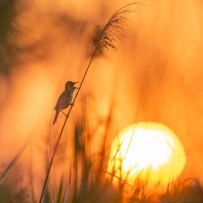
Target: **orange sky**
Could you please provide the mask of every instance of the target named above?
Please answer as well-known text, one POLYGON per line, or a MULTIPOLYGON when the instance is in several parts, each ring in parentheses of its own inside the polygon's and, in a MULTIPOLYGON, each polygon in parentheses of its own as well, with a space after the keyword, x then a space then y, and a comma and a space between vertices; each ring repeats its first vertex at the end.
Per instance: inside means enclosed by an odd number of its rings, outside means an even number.
MULTIPOLYGON (((82 91, 87 92, 93 92, 95 100, 89 100, 92 106, 92 115, 99 116, 105 116, 113 93, 115 93, 116 102, 115 106, 116 124, 120 130, 127 126, 136 122, 150 121, 162 123, 174 131, 182 142, 187 154, 187 167, 194 172, 193 174, 203 178, 200 174, 202 169, 197 163, 202 162, 202 146, 203 121, 202 117, 203 107, 203 86, 202 79, 203 71, 202 67, 203 63, 202 55, 203 35, 203 2, 196 0, 178 1, 146 0, 141 2, 147 6, 136 5, 137 13, 129 16, 129 28, 124 28, 124 33, 127 37, 116 43, 118 49, 116 53, 112 50, 105 52, 105 56, 95 59, 92 64, 82 91), (196 166, 194 171, 192 165, 196 166)), ((56 134, 63 121, 63 115, 60 116, 56 126, 51 125, 54 114, 53 109, 58 95, 62 91, 67 80, 77 81, 81 79, 89 60, 87 56, 88 48, 88 38, 95 25, 104 25, 115 11, 122 6, 131 2, 122 0, 113 2, 77 0, 72 3, 61 1, 52 3, 40 0, 33 3, 27 3, 27 8, 22 11, 17 18, 20 28, 21 35, 15 43, 23 50, 18 56, 23 63, 12 71, 9 79, 1 77, 0 104, 1 108, 0 121, 0 160, 5 161, 14 155, 29 135, 34 135, 36 140, 40 140, 43 135, 50 131, 56 134)), ((77 107, 71 114, 72 118, 76 117, 77 107)), ((81 102, 80 98, 75 102, 76 107, 81 102)))

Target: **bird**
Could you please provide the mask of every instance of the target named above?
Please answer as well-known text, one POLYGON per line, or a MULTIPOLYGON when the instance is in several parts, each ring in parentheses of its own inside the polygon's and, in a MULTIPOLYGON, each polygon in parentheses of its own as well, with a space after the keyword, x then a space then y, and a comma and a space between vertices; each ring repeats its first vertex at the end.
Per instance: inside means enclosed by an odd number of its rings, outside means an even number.
POLYGON ((60 111, 65 115, 67 116, 62 110, 67 108, 69 105, 74 105, 70 102, 72 101, 73 93, 77 88, 78 90, 78 88, 74 86, 74 85, 79 82, 77 82, 68 81, 65 85, 65 89, 61 94, 58 99, 54 109, 56 111, 55 116, 53 122, 53 126, 56 123, 58 116, 60 112, 60 111))

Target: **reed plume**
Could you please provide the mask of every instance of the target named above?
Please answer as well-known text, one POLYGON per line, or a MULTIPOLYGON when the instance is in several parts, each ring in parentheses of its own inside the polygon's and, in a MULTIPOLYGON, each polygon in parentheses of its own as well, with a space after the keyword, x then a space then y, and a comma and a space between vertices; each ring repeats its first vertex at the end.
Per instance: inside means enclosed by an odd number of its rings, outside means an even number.
MULTIPOLYGON (((137 3, 131 3, 129 4, 128 4, 119 9, 118 11, 113 14, 107 24, 101 29, 98 25, 95 29, 95 32, 93 36, 92 42, 94 47, 95 47, 95 51, 102 51, 105 48, 109 50, 109 48, 111 48, 115 51, 119 50, 116 48, 115 43, 117 40, 121 40, 121 37, 124 37, 123 31, 124 31, 123 27, 126 26, 128 27, 128 18, 124 16, 128 13, 134 13, 137 11, 132 7, 136 4, 140 4, 143 5, 145 4, 137 3)), ((95 53, 95 52, 93 54, 93 58, 95 53)))

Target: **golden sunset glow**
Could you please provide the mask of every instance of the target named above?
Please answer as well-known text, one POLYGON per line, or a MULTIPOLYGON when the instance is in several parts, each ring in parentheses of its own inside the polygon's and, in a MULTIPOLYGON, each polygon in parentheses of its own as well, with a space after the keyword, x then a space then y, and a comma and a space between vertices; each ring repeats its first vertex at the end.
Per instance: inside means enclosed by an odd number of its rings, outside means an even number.
POLYGON ((131 182, 140 175, 144 178, 147 178, 149 181, 154 183, 160 181, 163 183, 174 181, 179 176, 183 169, 185 165, 186 159, 184 149, 181 143, 177 137, 170 129, 165 126, 161 124, 153 123, 137 123, 126 128, 115 138, 112 144, 110 157, 108 171, 109 172, 115 171, 116 177, 121 177, 121 179, 131 182))
POLYGON ((14 202, 19 203, 53 203, 73 203, 108 203, 175 202, 178 198, 187 197, 203 199, 203 80, 203 62, 202 58, 203 48, 203 1, 172 1, 154 0, 132 1, 128 0, 96 1, 77 0, 73 1, 53 1, 43 0, 29 1, 5 0, 0 2, 0 203, 14 202), (68 81, 78 82, 73 92, 73 87, 65 88, 68 81), (57 105, 58 121, 53 123, 57 105))

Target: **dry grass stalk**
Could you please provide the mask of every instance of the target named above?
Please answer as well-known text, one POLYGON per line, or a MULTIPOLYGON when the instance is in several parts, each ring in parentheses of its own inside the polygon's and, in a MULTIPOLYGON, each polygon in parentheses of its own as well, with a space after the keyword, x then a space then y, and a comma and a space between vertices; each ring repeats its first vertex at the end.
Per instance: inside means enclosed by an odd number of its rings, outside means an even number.
MULTIPOLYGON (((126 25, 127 27, 127 19, 124 14, 133 13, 136 11, 131 7, 133 6, 141 3, 131 3, 124 6, 114 13, 108 22, 101 31, 99 35, 97 37, 95 42, 95 48, 89 63, 87 67, 77 92, 72 103, 74 104, 75 101, 79 93, 86 76, 92 62, 95 56, 97 50, 101 49, 106 48, 108 49, 109 47, 115 50, 117 50, 116 45, 115 47, 114 43, 117 37, 119 40, 119 36, 123 36, 124 35, 120 32, 124 30, 123 29, 122 26, 126 25)), ((46 186, 51 168, 57 148, 63 132, 65 126, 73 106, 70 106, 68 113, 63 125, 57 141, 54 150, 51 160, 49 165, 41 194, 41 196, 39 202, 40 203, 42 202, 43 196, 46 186)))

